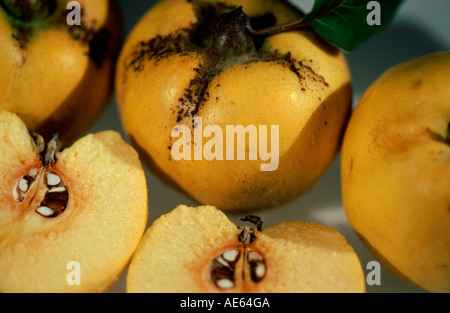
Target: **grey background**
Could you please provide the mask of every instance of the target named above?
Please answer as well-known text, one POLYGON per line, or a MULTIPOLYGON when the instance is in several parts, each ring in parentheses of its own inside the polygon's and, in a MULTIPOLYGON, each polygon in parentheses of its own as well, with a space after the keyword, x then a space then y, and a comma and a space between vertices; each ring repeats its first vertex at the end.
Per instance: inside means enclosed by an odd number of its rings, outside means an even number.
MULTIPOLYGON (((429 53, 450 50, 449 22, 450 0, 407 0, 400 9, 394 21, 382 32, 376 35, 366 42, 355 51, 346 55, 353 76, 354 92, 354 104, 356 105, 363 92, 381 74, 392 66, 397 64, 429 53)), ((258 213, 268 226, 281 222, 297 220, 307 222, 313 222, 334 228, 347 238, 348 242, 353 246, 359 257, 367 275, 366 264, 374 259, 361 242, 350 227, 344 214, 341 202, 339 155, 332 166, 310 192, 295 201, 277 208, 258 213)), ((165 184, 149 170, 144 163, 149 189, 149 226, 161 215, 170 211, 180 204, 197 205, 192 201, 165 184)), ((156 1, 119 0, 126 34, 128 34, 143 15, 156 1)), ((424 291, 409 285, 393 276, 387 270, 382 269, 380 286, 367 286, 367 292, 371 293, 380 292, 389 292, 393 293, 406 292, 411 293, 424 291)), ((97 124, 89 131, 94 132, 108 129, 120 132, 126 137, 122 129, 114 95, 97 124)), ((125 291, 126 271, 110 292, 117 293, 125 291)), ((312 6, 313 0, 301 1, 290 1, 307 12, 312 6)), ((229 214, 231 220, 238 222, 241 216, 229 214)))

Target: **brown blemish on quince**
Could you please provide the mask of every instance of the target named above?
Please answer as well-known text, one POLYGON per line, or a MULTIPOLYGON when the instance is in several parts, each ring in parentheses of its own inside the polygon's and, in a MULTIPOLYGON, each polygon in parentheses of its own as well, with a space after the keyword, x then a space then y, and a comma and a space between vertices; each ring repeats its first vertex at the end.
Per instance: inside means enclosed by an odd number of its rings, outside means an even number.
MULTIPOLYGON (((156 36, 147 41, 142 41, 136 45, 134 50, 125 61, 123 65, 125 69, 123 78, 125 82, 127 70, 132 70, 139 73, 144 70, 146 62, 151 62, 155 65, 163 58, 168 58, 174 55, 188 55, 197 54, 201 56, 202 61, 198 67, 193 69, 196 73, 195 77, 191 80, 184 93, 179 99, 174 113, 178 124, 187 117, 193 119, 198 113, 204 103, 208 100, 210 83, 218 75, 227 67, 238 64, 245 65, 260 62, 273 62, 288 69, 298 77, 300 83, 310 80, 321 83, 325 88, 329 86, 325 79, 300 60, 293 58, 290 52, 284 53, 268 48, 263 48, 264 38, 252 39, 246 34, 239 35, 234 26, 231 30, 232 38, 238 38, 236 42, 229 38, 229 45, 225 50, 215 49, 214 43, 204 39, 203 35, 205 29, 218 28, 223 32, 222 25, 213 24, 225 13, 229 14, 228 10, 237 9, 229 6, 224 6, 220 4, 195 7, 198 21, 189 28, 181 29, 166 36, 156 36), (205 46, 211 44, 213 48, 205 46), (227 50, 230 46, 232 49, 227 50)), ((277 22, 272 14, 266 14, 262 16, 250 17, 250 23, 257 23, 259 28, 271 26, 277 22)), ((305 86, 301 89, 306 91, 305 86)))
POLYGON ((416 80, 412 83, 412 89, 416 90, 417 89, 423 84, 423 81, 420 79, 416 80))

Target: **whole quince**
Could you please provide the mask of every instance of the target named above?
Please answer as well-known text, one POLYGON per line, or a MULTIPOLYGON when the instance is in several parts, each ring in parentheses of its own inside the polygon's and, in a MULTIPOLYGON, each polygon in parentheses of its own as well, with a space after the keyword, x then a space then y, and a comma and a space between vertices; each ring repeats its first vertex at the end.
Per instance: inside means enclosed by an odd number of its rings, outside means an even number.
POLYGON ((433 292, 450 292, 450 118, 450 94, 448 88, 450 73, 450 52, 442 52, 421 57, 393 67, 380 77, 365 93, 359 102, 351 118, 342 146, 342 200, 349 222, 366 245, 383 265, 399 277, 412 284, 433 292))
POLYGON ((248 28, 260 29, 299 20, 302 16, 296 8, 284 1, 196 1, 172 0, 158 2, 138 23, 125 43, 118 63, 116 81, 117 98, 124 129, 144 158, 156 172, 202 204, 212 205, 225 210, 251 210, 272 207, 291 201, 311 188, 331 164, 339 148, 351 106, 351 79, 345 58, 341 52, 324 41, 311 29, 291 31, 269 36, 253 36, 248 28))
POLYGON ((117 9, 113 1, 103 0, 82 0, 74 2, 77 6, 69 4, 68 0, 38 0, 30 1, 0 0, 0 38, 2 45, 0 52, 0 69, 1 73, 0 92, 0 109, 9 111, 16 114, 26 123, 27 127, 40 133, 48 140, 55 131, 60 132, 60 139, 69 143, 88 130, 101 114, 111 94, 113 86, 113 71, 121 40, 121 28, 117 9))

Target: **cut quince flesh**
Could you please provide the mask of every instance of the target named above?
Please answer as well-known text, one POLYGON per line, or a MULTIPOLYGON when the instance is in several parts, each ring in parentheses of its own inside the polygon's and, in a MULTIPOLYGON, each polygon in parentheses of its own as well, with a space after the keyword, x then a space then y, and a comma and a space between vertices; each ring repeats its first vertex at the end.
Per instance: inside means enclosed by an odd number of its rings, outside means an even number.
POLYGON ((365 292, 365 282, 360 262, 353 249, 341 234, 327 227, 315 224, 299 222, 286 222, 262 229, 262 223, 255 215, 245 219, 256 225, 253 229, 248 226, 238 227, 221 211, 212 206, 189 207, 182 205, 171 212, 160 217, 146 232, 131 262, 127 277, 127 292, 134 293, 150 292, 159 293, 250 292, 274 292, 278 293, 309 292, 365 292))
POLYGON ((108 290, 118 279, 128 264, 145 230, 147 219, 147 193, 145 176, 136 152, 115 132, 109 131, 88 135, 60 152, 56 139, 44 144, 37 135, 29 131, 21 120, 14 114, 0 110, 0 202, 0 292, 102 292, 108 290))

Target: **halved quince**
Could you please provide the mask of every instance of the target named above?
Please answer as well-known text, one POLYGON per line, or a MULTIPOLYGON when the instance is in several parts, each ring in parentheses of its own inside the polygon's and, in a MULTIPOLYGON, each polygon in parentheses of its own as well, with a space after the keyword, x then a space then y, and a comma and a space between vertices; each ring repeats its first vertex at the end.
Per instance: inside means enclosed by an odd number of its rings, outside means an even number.
POLYGON ((127 292, 133 293, 150 292, 158 293, 251 292, 279 292, 283 293, 302 292, 365 292, 365 281, 359 259, 344 237, 336 231, 321 225, 299 222, 286 222, 262 229, 262 221, 256 216, 251 215, 242 220, 253 223, 253 228, 248 226, 238 227, 220 210, 212 206, 189 207, 182 205, 159 218, 146 232, 131 262, 127 277, 127 292))
POLYGON ((0 292, 99 292, 108 290, 118 279, 127 265, 144 232, 147 219, 147 193, 145 176, 136 152, 116 132, 108 131, 89 135, 79 140, 70 147, 60 151, 56 136, 45 144, 37 134, 28 131, 24 123, 14 114, 1 110, 0 115, 0 225, 0 292))

